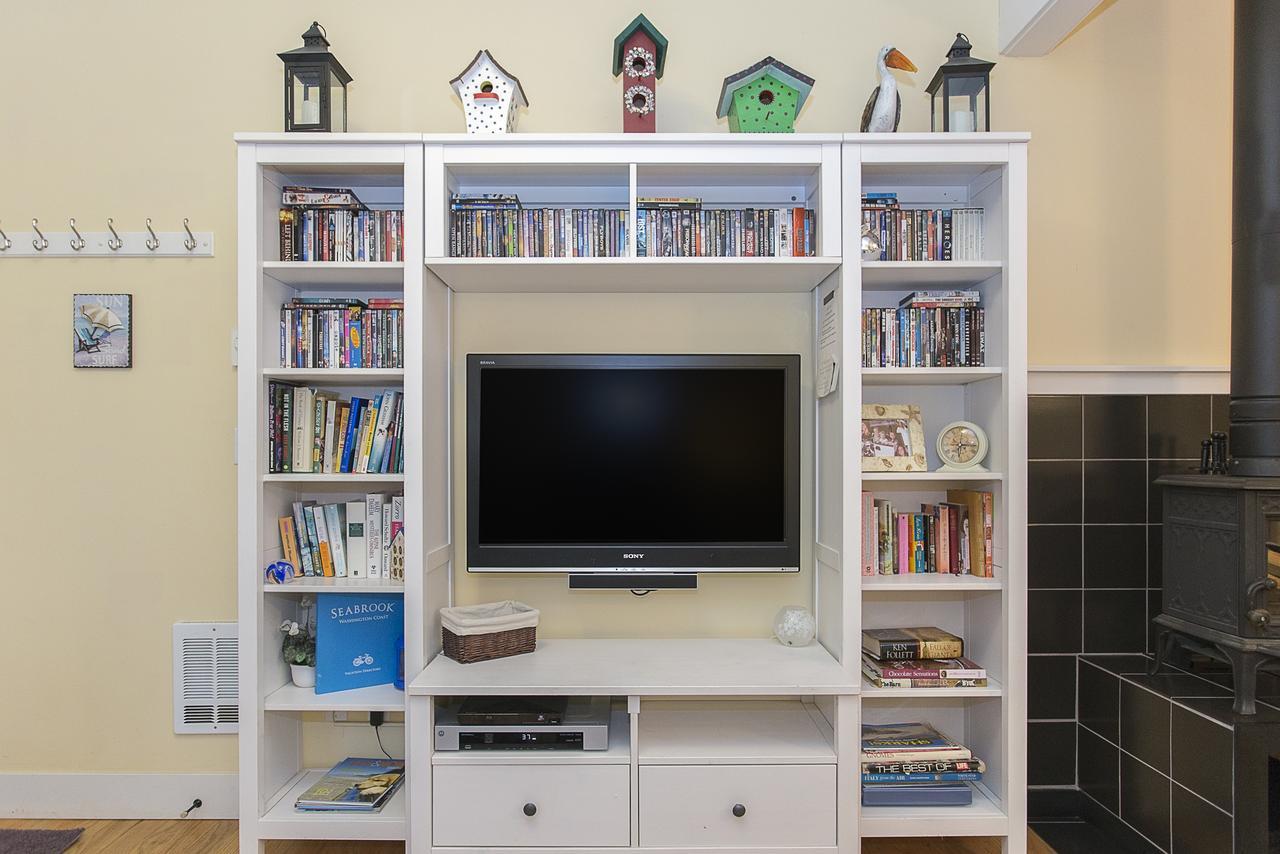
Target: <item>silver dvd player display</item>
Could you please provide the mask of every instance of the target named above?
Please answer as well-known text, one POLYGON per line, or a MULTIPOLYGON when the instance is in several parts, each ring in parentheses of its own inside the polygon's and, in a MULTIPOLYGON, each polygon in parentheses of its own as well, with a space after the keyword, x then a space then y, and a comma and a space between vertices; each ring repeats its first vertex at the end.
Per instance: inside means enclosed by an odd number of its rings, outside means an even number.
POLYGON ((610 697, 570 697, 565 700, 562 712, 550 715, 489 714, 485 715, 467 714, 460 702, 438 708, 435 730, 435 749, 439 751, 482 750, 607 750, 609 742, 610 697), (514 722, 503 722, 504 717, 518 719, 514 722))

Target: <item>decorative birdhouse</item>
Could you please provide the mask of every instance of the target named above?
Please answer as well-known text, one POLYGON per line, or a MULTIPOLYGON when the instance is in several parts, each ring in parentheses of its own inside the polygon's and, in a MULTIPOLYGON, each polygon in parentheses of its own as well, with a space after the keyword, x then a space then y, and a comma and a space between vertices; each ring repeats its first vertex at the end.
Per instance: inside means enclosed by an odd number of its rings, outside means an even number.
POLYGON ((656 80, 663 76, 668 40, 641 13, 615 38, 613 56, 613 76, 621 74, 623 82, 623 132, 654 132, 656 128, 656 80))
POLYGON ((814 80, 770 56, 724 80, 717 112, 717 117, 727 117, 731 132, 793 132, 795 120, 814 84, 814 80))
POLYGON ((462 72, 449 83, 462 101, 466 119, 467 132, 471 134, 500 134, 514 131, 517 119, 517 107, 528 107, 528 101, 518 79, 500 66, 487 51, 482 48, 462 72))
POLYGON ((328 49, 329 43, 323 27, 314 21, 303 37, 304 46, 278 54, 285 66, 285 131, 290 132, 318 132, 345 131, 347 126, 347 86, 353 79, 328 49))
POLYGON ((937 71, 927 87, 931 100, 931 131, 972 132, 978 130, 990 131, 990 72, 996 64, 970 56, 972 45, 963 33, 957 33, 956 39, 947 54, 948 60, 937 71))

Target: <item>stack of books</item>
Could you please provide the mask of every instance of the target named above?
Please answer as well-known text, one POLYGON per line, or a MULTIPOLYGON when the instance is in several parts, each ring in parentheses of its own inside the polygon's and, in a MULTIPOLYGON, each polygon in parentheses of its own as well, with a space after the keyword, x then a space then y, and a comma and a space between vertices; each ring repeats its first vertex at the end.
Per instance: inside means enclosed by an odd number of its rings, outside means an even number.
POLYGON ((344 400, 335 392, 273 381, 268 383, 268 471, 274 473, 403 473, 403 391, 389 389, 370 398, 354 397, 344 400))
POLYGON ((975 207, 936 209, 908 209, 900 206, 897 192, 865 193, 862 198, 862 221, 879 240, 883 248, 879 261, 976 261, 984 258, 983 228, 984 224, 984 209, 975 207))
POLYGON ((875 686, 883 688, 971 688, 988 686, 986 670, 965 657, 963 639, 936 627, 865 629, 862 635, 862 674, 875 686))
POLYGON ((619 257, 627 254, 627 211, 609 208, 524 208, 516 194, 453 194, 451 201, 449 248, 451 257, 619 257))
POLYGON ((701 199, 693 197, 662 197, 637 199, 637 254, 641 257, 755 257, 812 256, 816 254, 816 212, 802 207, 780 208, 703 209, 701 199))
POLYGON ((862 806, 964 806, 972 803, 972 791, 968 783, 982 780, 985 764, 975 757, 970 749, 950 738, 925 721, 889 724, 864 724, 862 730, 862 806))
POLYGON ((985 311, 980 305, 980 293, 975 290, 957 291, 924 291, 911 293, 901 299, 898 308, 866 308, 862 310, 862 367, 982 367, 985 363, 985 311))
POLYGON ((281 306, 280 358, 282 367, 299 368, 402 368, 404 340, 403 323, 403 300, 392 298, 372 298, 367 301, 341 297, 297 297, 281 306))
POLYGON ((296 799, 295 809, 302 811, 346 812, 351 813, 377 813, 383 808, 404 781, 404 760, 348 758, 336 765, 319 780, 296 799))
POLYGON ((279 214, 280 261, 403 261, 403 210, 369 210, 351 189, 287 186, 282 191, 282 207, 279 214))
POLYGON ((993 577, 994 497, 991 492, 961 489, 947 490, 945 502, 921 504, 919 512, 899 510, 890 499, 876 497, 872 492, 862 492, 862 575, 888 575, 922 573, 936 573, 993 577))
POLYGON ((380 578, 403 581, 403 546, 405 526, 404 499, 402 495, 386 495, 374 493, 355 501, 318 505, 313 501, 293 501, 291 516, 279 517, 278 522, 283 556, 295 569, 295 577, 380 578))

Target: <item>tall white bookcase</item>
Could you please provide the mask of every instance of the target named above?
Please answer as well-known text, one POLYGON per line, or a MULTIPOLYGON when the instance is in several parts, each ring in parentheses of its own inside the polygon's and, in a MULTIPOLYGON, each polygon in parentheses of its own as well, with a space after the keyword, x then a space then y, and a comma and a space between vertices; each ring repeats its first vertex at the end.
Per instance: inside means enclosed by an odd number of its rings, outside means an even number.
MULTIPOLYGON (((299 135, 239 136, 239 567, 241 654, 241 850, 257 852, 268 838, 403 839, 411 852, 681 850, 857 852, 862 836, 1003 836, 1007 852, 1025 851, 1026 136, 1017 134, 779 135, 299 135), (464 342, 453 341, 453 301, 480 293, 812 293, 814 333, 795 347, 813 372, 823 305, 837 304, 840 380, 832 395, 808 399, 814 436, 803 476, 807 499, 802 527, 820 643, 788 650, 767 639, 767 625, 752 637, 559 639, 544 625, 534 655, 462 666, 440 656, 438 608, 453 603, 455 555, 453 458, 452 404, 464 342), (333 499, 396 488, 406 495, 406 693, 386 687, 324 695, 291 688, 275 628, 302 595, 338 582, 263 585, 262 567, 280 555, 276 519, 297 498, 333 499), (627 209, 632 224, 640 196, 701 196, 708 206, 811 207, 817 211, 817 254, 806 258, 636 258, 634 229, 619 258, 451 258, 447 252, 451 192, 516 192, 536 206, 594 206, 627 209), (405 474, 392 485, 367 476, 266 474, 266 383, 277 376, 330 388, 375 389, 403 384, 406 409, 405 474), (996 514, 995 578, 860 575, 860 492, 868 490, 902 503, 935 501, 954 485, 992 490, 996 514), (616 700, 610 749, 597 754, 450 754, 433 751, 432 728, 437 697, 467 694, 604 694, 616 700), (294 812, 292 801, 319 769, 306 768, 301 731, 306 712, 404 710, 408 783, 380 815, 348 817, 294 812), (858 723, 926 718, 979 751, 990 768, 970 807, 872 809, 859 806, 858 723), (404 294, 407 362, 403 371, 293 371, 279 368, 279 305, 295 293, 404 294), (893 305, 907 291, 945 286, 980 288, 987 308, 987 368, 861 370, 860 308, 893 305), (279 188, 287 183, 353 187, 367 202, 405 207, 405 261, 393 264, 280 263, 278 257, 279 188), (991 437, 990 474, 862 475, 859 432, 862 402, 919 404, 928 437, 957 417, 979 422, 991 437), (986 257, 980 263, 860 261, 860 193, 894 189, 906 205, 986 208, 986 257), (859 662, 861 627, 934 624, 959 632, 994 679, 985 689, 883 691, 863 684, 859 662), (536 819, 521 808, 539 801, 536 819)), ((708 347, 691 338, 687 353, 708 347)))

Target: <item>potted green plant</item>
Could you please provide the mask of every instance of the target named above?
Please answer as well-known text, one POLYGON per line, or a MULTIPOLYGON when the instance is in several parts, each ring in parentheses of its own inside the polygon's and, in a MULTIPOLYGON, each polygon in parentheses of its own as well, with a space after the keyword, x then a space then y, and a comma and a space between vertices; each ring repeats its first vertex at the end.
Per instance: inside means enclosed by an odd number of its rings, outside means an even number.
POLYGON ((279 628, 283 635, 282 652, 285 662, 289 664, 293 683, 299 687, 314 687, 316 680, 315 668, 316 658, 316 640, 314 635, 306 624, 291 620, 285 620, 279 628))

